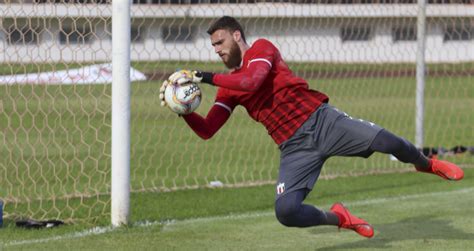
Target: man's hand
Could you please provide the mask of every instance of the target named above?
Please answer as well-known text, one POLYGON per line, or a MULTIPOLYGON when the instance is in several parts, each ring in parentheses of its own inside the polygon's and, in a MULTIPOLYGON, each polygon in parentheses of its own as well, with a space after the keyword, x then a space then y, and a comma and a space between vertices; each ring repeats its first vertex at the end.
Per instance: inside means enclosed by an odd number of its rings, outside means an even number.
POLYGON ((168 80, 165 80, 162 84, 160 88, 160 89, 159 93, 160 92, 159 96, 161 103, 160 101, 160 105, 163 107, 166 107, 167 106, 167 102, 166 104, 164 93, 166 88, 169 84, 168 80))
POLYGON ((168 79, 169 83, 175 83, 179 85, 189 82, 192 82, 197 84, 201 82, 203 77, 201 73, 197 71, 189 70, 179 70, 172 74, 168 79))

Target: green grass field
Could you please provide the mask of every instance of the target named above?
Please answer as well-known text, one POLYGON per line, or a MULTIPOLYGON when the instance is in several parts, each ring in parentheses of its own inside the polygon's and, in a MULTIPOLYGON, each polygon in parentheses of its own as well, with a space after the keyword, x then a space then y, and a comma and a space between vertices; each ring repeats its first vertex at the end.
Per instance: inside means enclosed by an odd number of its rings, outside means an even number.
MULTIPOLYGON (((0 198, 5 201, 5 226, 0 231, 0 241, 5 249, 178 249, 224 250, 287 249, 303 250, 364 249, 440 250, 473 248, 473 222, 470 217, 474 205, 473 192, 474 157, 468 153, 444 157, 466 169, 466 179, 458 183, 443 182, 435 177, 411 173, 412 167, 390 160, 387 155, 375 154, 370 159, 352 158, 332 158, 326 164, 316 190, 308 200, 327 209, 332 202, 342 200, 357 214, 373 223, 377 230, 374 240, 363 240, 353 233, 332 228, 290 229, 280 226, 272 215, 273 185, 278 169, 278 149, 262 126, 251 120, 244 109, 238 108, 222 130, 209 141, 201 141, 180 118, 159 106, 158 96, 159 80, 132 84, 132 137, 131 158, 132 224, 129 228, 110 229, 110 111, 111 85, 62 86, 28 85, 1 86, 0 138, 4 142, 0 146, 0 198), (68 225, 55 229, 28 231, 15 228, 12 220, 25 217, 38 219, 59 218, 67 221, 68 225), (228 189, 205 189, 209 181, 221 180, 228 189)), ((415 80, 411 77, 360 77, 346 78, 308 79, 310 86, 329 94, 332 104, 356 117, 372 121, 412 141, 415 134, 415 80)), ((471 76, 448 76, 427 78, 425 118, 425 145, 450 148, 457 145, 472 146, 474 135, 474 87, 471 76)), ((409 65, 343 65, 293 64, 295 70, 310 73, 314 72, 408 70, 413 68, 409 65)), ((75 65, 46 65, 1 66, 0 74, 13 74, 63 69, 75 65)), ((170 71, 178 67, 177 62, 134 64, 136 68, 147 72, 155 70, 170 71)), ((204 101, 197 112, 205 114, 214 101, 215 89, 203 85, 204 101)), ((473 70, 473 64, 432 66, 436 71, 473 70)), ((182 67, 221 70, 216 64, 190 63, 182 67)))
POLYGON ((334 201, 343 201, 353 213, 369 221, 375 228, 376 232, 373 239, 365 239, 350 231, 327 226, 301 229, 287 228, 280 225, 274 217, 272 209, 274 192, 273 186, 263 186, 233 189, 208 189, 179 191, 167 193, 136 193, 132 195, 132 226, 113 229, 107 226, 95 228, 73 225, 63 226, 55 229, 27 230, 16 228, 8 220, 5 227, 0 230, 0 240, 3 250, 188 250, 378 250, 470 250, 474 247, 474 221, 472 217, 474 202, 474 169, 466 169, 466 176, 464 180, 455 183, 442 180, 436 176, 416 173, 388 174, 357 177, 337 178, 333 180, 320 180, 306 202, 318 205, 327 210, 334 201))

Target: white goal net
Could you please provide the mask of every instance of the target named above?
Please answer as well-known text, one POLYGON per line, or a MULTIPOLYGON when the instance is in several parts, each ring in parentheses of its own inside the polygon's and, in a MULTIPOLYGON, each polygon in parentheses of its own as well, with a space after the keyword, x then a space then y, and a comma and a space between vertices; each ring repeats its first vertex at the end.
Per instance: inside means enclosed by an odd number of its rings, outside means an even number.
MULTIPOLYGON (((312 88, 327 93, 332 104, 353 116, 374 122, 413 142, 415 138, 415 106, 416 86, 415 69, 417 41, 417 4, 410 1, 375 1, 364 4, 360 1, 244 1, 145 0, 133 2, 131 13, 131 70, 132 78, 131 115, 131 193, 156 192, 203 187, 213 184, 228 186, 243 186, 273 183, 277 177, 279 162, 279 151, 262 126, 251 120, 244 109, 238 108, 227 123, 211 140, 200 140, 177 115, 159 106, 158 89, 169 74, 178 69, 194 69, 221 72, 227 71, 213 50, 206 31, 212 20, 224 15, 232 15, 242 22, 249 44, 259 38, 266 38, 275 43, 295 74, 306 79, 312 88)), ((109 1, 5 1, 0 1, 0 61, 0 137, 3 143, 0 147, 0 199, 5 202, 6 217, 59 218, 72 221, 108 222, 110 213, 111 117, 111 5, 109 1)), ((444 4, 427 4, 425 111, 424 145, 427 152, 465 167, 473 167, 474 81, 474 15, 465 8, 470 1, 449 1, 444 4)), ((410 166, 391 160, 388 156, 376 154, 367 160, 356 158, 334 158, 329 160, 323 170, 323 178, 413 170, 410 166)), ((196 112, 204 116, 214 102, 215 88, 203 86, 203 102, 196 112)))

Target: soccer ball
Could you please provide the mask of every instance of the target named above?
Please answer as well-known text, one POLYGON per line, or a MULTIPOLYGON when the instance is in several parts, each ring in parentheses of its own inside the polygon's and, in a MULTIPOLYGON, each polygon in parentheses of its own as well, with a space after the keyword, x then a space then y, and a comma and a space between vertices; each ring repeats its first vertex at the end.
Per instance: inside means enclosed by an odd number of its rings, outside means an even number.
POLYGON ((165 101, 170 109, 177 114, 184 115, 192 113, 200 105, 201 101, 201 91, 198 85, 192 82, 188 82, 180 85, 175 83, 169 84, 166 88, 164 93, 164 97, 165 101))

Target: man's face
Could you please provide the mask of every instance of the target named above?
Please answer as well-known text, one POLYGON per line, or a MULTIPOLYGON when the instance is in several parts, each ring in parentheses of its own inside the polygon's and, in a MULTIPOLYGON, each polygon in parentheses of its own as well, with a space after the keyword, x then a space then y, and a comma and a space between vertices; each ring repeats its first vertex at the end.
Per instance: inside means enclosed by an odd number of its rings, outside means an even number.
POLYGON ((240 38, 240 32, 237 31, 232 34, 229 30, 219 29, 214 32, 211 36, 211 42, 213 47, 215 51, 220 57, 227 68, 232 69, 239 67, 242 60, 242 54, 240 48, 237 43, 236 39, 240 38))

